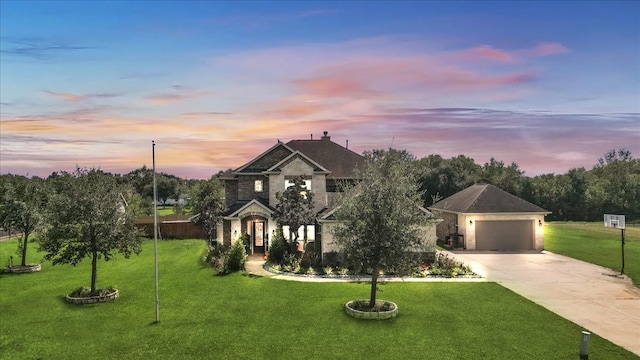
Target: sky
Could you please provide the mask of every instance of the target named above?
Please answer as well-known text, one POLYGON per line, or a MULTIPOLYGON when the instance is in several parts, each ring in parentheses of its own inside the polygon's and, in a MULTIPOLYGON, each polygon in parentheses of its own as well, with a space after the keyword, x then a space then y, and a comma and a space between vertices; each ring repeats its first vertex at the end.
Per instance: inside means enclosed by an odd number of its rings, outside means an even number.
POLYGON ((526 175, 559 174, 577 167, 591 168, 607 150, 624 148, 640 158, 640 1, 371 1, 283 2, 153 1, 24 1, 0 0, 0 172, 43 177, 57 171, 71 171, 78 165, 122 174, 152 163, 152 140, 155 144, 156 170, 187 178, 208 178, 222 170, 239 167, 277 143, 297 139, 319 139, 326 130, 333 141, 359 153, 369 150, 393 148, 406 150, 420 158, 435 153, 449 159, 462 153, 481 165, 494 158, 507 164, 515 162, 526 175))

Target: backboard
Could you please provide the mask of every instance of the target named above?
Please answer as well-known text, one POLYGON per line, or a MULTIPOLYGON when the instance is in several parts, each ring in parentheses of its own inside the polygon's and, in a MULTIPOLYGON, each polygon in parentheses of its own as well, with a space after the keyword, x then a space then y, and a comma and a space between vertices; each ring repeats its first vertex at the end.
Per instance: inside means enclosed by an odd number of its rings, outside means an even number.
POLYGON ((624 215, 604 214, 604 226, 607 227, 617 228, 621 229, 625 229, 625 217, 624 215))

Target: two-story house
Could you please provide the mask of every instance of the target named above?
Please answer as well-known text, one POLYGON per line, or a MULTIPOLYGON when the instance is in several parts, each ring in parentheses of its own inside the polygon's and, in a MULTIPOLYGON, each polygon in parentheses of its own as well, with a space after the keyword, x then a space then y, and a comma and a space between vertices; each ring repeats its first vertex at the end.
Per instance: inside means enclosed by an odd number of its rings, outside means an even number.
MULTIPOLYGON (((279 141, 273 146, 252 160, 222 177, 225 187, 225 198, 227 210, 223 215, 223 220, 218 227, 218 241, 228 245, 241 234, 248 233, 251 240, 250 253, 264 253, 277 226, 273 216, 277 202, 276 193, 281 193, 289 186, 292 179, 301 176, 305 179, 305 187, 311 190, 318 219, 331 212, 340 181, 353 180, 355 168, 364 166, 364 157, 332 141, 326 130, 320 139, 294 140, 284 143, 279 141)), ((320 241, 323 233, 319 221, 302 227, 298 230, 299 238, 309 242, 320 241)), ((284 233, 287 238, 290 230, 284 228, 284 233)))

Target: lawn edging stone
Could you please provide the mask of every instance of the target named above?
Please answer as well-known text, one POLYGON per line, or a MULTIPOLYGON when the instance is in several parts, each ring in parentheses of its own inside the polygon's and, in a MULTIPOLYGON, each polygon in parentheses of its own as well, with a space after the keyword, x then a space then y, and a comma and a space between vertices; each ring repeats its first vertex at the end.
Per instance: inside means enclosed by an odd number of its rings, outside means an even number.
POLYGON ((65 298, 67 302, 75 304, 89 304, 113 301, 119 297, 119 291, 115 288, 114 291, 110 293, 103 296, 78 297, 73 297, 69 295, 66 295, 65 298))
POLYGON ((13 273, 17 274, 28 273, 37 272, 41 271, 41 264, 28 264, 24 266, 20 265, 7 266, 4 270, 5 273, 13 273))
POLYGON ((352 305, 358 302, 369 302, 369 300, 363 299, 359 299, 350 301, 345 304, 345 309, 348 315, 358 319, 375 320, 383 320, 390 319, 398 315, 398 307, 396 303, 384 300, 377 300, 376 303, 388 305, 391 310, 368 311, 364 311, 355 309, 352 305))

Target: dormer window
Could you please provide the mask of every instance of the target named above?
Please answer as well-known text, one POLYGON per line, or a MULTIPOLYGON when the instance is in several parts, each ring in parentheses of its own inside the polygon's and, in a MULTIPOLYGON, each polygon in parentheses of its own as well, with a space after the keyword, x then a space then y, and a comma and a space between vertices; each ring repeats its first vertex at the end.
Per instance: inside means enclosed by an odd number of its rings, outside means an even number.
POLYGON ((261 180, 255 180, 254 185, 254 191, 257 192, 262 192, 263 190, 263 181, 261 180))

